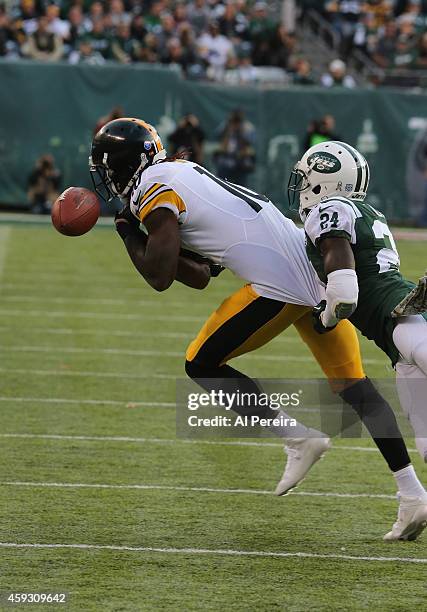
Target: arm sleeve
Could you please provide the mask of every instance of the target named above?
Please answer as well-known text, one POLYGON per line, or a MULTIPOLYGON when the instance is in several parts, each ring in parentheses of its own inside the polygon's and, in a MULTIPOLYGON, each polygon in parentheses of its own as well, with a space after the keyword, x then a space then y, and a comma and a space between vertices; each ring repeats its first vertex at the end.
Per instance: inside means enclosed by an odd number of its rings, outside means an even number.
POLYGON ((166 208, 172 211, 177 218, 186 210, 185 202, 181 198, 171 187, 157 183, 149 187, 139 199, 137 206, 137 214, 141 222, 144 223, 144 220, 150 212, 157 208, 166 208))
POLYGON ((352 244, 356 243, 355 223, 357 218, 357 214, 351 203, 347 203, 337 200, 329 200, 316 206, 309 214, 305 224, 305 230, 312 243, 316 246, 323 238, 332 237, 342 237, 348 239, 352 244))
POLYGON ((326 291, 327 304, 324 311, 321 315, 321 320, 325 327, 332 327, 337 324, 339 320, 350 317, 356 309, 358 301, 358 279, 355 271, 351 269, 342 269, 329 273, 326 291))

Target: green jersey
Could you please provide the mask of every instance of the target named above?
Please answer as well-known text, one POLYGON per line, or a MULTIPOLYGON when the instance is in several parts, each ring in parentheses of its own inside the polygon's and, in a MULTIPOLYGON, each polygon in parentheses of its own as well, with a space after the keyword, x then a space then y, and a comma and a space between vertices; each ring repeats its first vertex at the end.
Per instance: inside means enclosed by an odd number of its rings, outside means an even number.
POLYGON ((394 239, 383 214, 365 202, 355 202, 342 197, 334 197, 320 203, 310 211, 305 224, 307 254, 319 277, 323 284, 327 282, 319 244, 323 238, 336 236, 348 239, 351 245, 355 259, 355 264, 359 287, 358 307, 349 319, 367 338, 373 340, 390 358, 394 366, 400 357, 392 339, 395 321, 391 316, 392 310, 410 291, 415 285, 403 278, 399 270, 400 262, 394 239))

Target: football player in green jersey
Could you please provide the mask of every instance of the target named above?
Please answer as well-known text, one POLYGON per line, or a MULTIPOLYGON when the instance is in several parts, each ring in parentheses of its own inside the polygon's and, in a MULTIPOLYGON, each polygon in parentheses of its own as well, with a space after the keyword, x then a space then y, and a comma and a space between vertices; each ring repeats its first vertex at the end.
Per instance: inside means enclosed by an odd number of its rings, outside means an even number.
MULTIPOLYGON (((373 340, 389 357, 396 370, 398 391, 402 408, 410 420, 415 432, 417 447, 423 459, 427 463, 427 408, 425 400, 427 385, 427 277, 423 277, 417 286, 403 278, 399 270, 400 261, 393 238, 384 215, 365 201, 370 175, 369 167, 365 159, 357 150, 345 143, 332 141, 312 146, 294 167, 287 189, 291 206, 299 193, 299 212, 305 228, 307 254, 326 290, 326 299, 314 309, 315 327, 319 333, 325 333, 334 328, 341 319, 347 318, 369 339, 373 340)), ((399 471, 396 479, 401 493, 398 519, 392 530, 385 536, 385 540, 414 539, 427 524, 427 494, 416 480, 408 487, 399 485, 405 477, 410 479, 414 468, 410 465, 399 471)))

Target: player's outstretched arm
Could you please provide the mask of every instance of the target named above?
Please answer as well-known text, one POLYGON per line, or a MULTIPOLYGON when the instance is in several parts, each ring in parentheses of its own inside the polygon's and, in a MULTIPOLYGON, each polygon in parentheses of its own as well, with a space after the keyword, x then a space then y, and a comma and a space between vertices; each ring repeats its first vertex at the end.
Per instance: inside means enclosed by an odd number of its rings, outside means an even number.
POLYGON ((332 328, 342 319, 350 317, 353 313, 357 306, 358 296, 358 285, 357 276, 355 270, 355 262, 353 253, 349 242, 346 238, 336 237, 329 237, 320 241, 320 250, 323 258, 324 266, 324 270, 328 280, 326 290, 326 307, 319 314, 320 322, 325 329, 332 328))
POLYGON ((177 221, 175 216, 169 209, 159 208, 150 213, 144 220, 144 224, 148 231, 148 235, 144 234, 139 228, 138 220, 133 218, 132 213, 127 209, 117 214, 115 219, 117 231, 123 240, 129 255, 136 269, 155 290, 163 291, 169 288, 174 280, 178 280, 193 288, 202 289, 208 284, 210 277, 209 267, 179 256, 180 250, 180 240, 177 221))

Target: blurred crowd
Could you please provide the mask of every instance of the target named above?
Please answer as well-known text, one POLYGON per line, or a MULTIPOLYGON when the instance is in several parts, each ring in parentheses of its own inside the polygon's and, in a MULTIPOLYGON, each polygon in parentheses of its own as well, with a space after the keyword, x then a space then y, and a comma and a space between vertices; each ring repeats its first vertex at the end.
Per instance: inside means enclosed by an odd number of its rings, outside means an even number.
POLYGON ((286 69, 295 43, 294 37, 279 21, 266 2, 239 0, 193 0, 189 1, 165 0, 57 0, 53 2, 46 0, 4 0, 0 1, 0 57, 34 59, 44 61, 66 60, 73 64, 82 63, 101 64, 109 60, 124 63, 138 62, 172 64, 178 64, 188 76, 195 78, 221 78, 226 70, 240 70, 250 76, 252 66, 272 66, 286 69))
POLYGON ((304 9, 313 8, 322 13, 336 31, 341 35, 342 45, 341 53, 344 58, 348 57, 354 49, 359 49, 368 55, 379 65, 383 68, 408 69, 414 70, 427 69, 427 0, 299 0, 304 9))
POLYGON ((304 49, 300 47, 295 19, 280 18, 280 1, 269 3, 255 0, 0 0, 0 58, 15 59, 25 58, 49 62, 61 60, 73 63, 102 64, 106 62, 163 64, 176 65, 190 78, 220 80, 235 84, 253 83, 260 80, 261 71, 271 70, 277 80, 281 79, 301 85, 320 84, 327 87, 334 85, 354 86, 354 81, 346 73, 345 61, 354 49, 361 49, 383 68, 427 68, 427 0, 295 0, 293 5, 303 16, 308 9, 318 10, 340 36, 342 43, 339 56, 326 75, 313 75, 309 60, 303 56, 304 49))
POLYGON ((37 160, 33 169, 27 181, 27 192, 28 204, 31 211, 36 214, 49 214, 53 203, 59 195, 62 181, 62 176, 61 172, 56 166, 53 156, 49 154, 44 154, 37 160))

